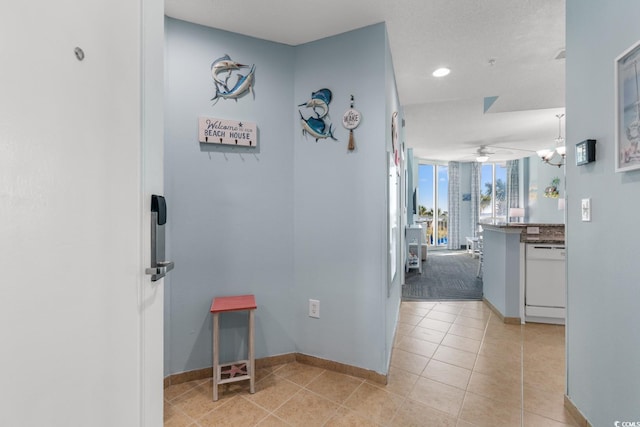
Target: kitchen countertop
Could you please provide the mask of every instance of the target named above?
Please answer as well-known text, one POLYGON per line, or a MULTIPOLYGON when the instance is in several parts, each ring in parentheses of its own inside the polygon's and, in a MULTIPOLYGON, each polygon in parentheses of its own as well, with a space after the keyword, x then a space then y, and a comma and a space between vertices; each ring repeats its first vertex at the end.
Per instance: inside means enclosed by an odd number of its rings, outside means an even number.
POLYGON ((495 221, 488 221, 479 223, 482 227, 495 228, 514 228, 539 227, 550 227, 554 228, 559 227, 564 228, 564 224, 544 223, 513 223, 515 222, 508 223, 501 221, 493 220, 495 221))
POLYGON ((507 223, 503 221, 494 221, 481 222, 480 224, 484 229, 505 232, 517 233, 518 231, 521 233, 520 240, 523 243, 556 244, 565 244, 564 228, 564 224, 536 223, 507 223), (540 234, 528 234, 525 230, 529 227, 539 227, 540 234))

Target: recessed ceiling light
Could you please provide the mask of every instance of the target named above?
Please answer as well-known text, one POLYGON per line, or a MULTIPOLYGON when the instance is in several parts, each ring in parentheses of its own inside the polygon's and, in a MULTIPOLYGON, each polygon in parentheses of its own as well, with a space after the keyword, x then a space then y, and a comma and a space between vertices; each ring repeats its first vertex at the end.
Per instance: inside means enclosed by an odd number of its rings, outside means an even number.
POLYGON ((431 74, 435 77, 443 77, 448 75, 451 71, 449 68, 440 68, 436 70, 431 74))

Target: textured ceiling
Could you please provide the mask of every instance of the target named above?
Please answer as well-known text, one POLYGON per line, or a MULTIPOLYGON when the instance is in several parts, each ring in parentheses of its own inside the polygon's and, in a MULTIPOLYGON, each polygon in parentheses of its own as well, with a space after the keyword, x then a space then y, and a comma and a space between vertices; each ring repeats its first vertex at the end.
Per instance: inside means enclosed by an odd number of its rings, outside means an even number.
POLYGON ((435 160, 473 160, 473 153, 482 145, 495 146, 492 161, 521 157, 532 153, 515 149, 534 150, 552 145, 558 129, 556 114, 564 112, 565 59, 554 59, 565 46, 565 0, 325 0, 321 2, 304 0, 165 0, 166 14, 175 18, 290 45, 297 45, 379 22, 386 21, 400 100, 406 119, 406 145, 413 148, 417 156, 435 160), (453 69, 449 76, 439 79, 432 77, 431 72, 442 65, 453 69), (485 97, 497 97, 485 114, 485 97))

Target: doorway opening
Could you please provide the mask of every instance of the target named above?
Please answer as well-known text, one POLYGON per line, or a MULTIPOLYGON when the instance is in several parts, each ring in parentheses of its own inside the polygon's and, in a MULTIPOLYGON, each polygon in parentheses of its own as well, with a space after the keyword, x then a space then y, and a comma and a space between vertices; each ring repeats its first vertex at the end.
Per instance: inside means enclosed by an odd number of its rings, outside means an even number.
POLYGON ((425 230, 425 240, 429 249, 442 249, 446 248, 448 241, 448 187, 449 183, 448 172, 448 166, 445 164, 431 163, 419 163, 418 198, 417 221, 425 230))
POLYGON ((402 300, 482 300, 482 279, 478 272, 478 259, 460 247, 448 251, 450 235, 455 231, 450 228, 449 215, 449 168, 447 163, 423 161, 418 164, 417 205, 415 222, 421 224, 424 231, 428 254, 423 259, 422 274, 412 270, 407 273, 402 291, 402 300))

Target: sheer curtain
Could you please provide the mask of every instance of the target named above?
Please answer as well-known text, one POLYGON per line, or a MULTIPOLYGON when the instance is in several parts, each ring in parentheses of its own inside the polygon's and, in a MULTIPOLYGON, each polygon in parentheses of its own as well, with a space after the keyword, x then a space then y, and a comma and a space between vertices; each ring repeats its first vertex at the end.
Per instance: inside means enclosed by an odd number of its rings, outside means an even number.
POLYGON ((507 216, 510 208, 515 208, 520 207, 519 176, 519 160, 511 160, 507 162, 507 193, 508 197, 507 216))
POLYGON ((471 165, 471 228, 473 237, 477 237, 479 218, 479 206, 480 184, 480 167, 478 162, 472 162, 471 165))
POLYGON ((448 172, 449 176, 448 181, 448 238, 447 249, 460 249, 460 241, 459 237, 460 223, 460 162, 448 162, 448 172))

